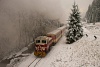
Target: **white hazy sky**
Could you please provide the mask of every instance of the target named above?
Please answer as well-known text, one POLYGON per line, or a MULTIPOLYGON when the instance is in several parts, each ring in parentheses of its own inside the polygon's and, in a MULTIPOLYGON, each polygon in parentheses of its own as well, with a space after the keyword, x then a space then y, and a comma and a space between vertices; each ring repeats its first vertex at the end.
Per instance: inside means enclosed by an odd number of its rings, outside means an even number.
POLYGON ((64 5, 66 15, 64 15, 63 16, 63 20, 65 16, 68 18, 70 12, 71 13, 72 6, 74 2, 75 1, 76 1, 76 4, 78 4, 80 12, 81 12, 81 16, 84 17, 89 5, 90 4, 91 4, 93 0, 68 0, 63 0, 63 5, 64 3, 63 7, 64 5))
POLYGON ((39 12, 45 15, 47 16, 45 17, 49 17, 55 19, 59 19, 63 22, 68 19, 69 15, 71 12, 72 6, 74 3, 74 1, 76 1, 76 4, 78 4, 80 12, 81 12, 81 16, 83 17, 84 16, 86 11, 87 11, 89 4, 91 4, 93 0, 9 0, 10 1, 6 0, 2 0, 2 2, 0 2, 1 3, 1 7, 6 7, 7 9, 11 9, 13 12, 13 9, 17 11, 17 10, 20 11, 23 9, 27 9, 23 11, 25 11, 28 12, 26 11, 33 10, 39 12))
POLYGON ((76 1, 76 4, 78 4, 80 12, 81 12, 81 16, 84 17, 89 5, 90 4, 91 4, 93 0, 35 0, 33 1, 37 3, 35 4, 38 5, 38 11, 41 11, 48 14, 50 16, 54 18, 54 17, 59 18, 60 18, 62 22, 63 22, 68 19, 69 15, 71 12, 72 6, 74 3, 74 1, 76 1))

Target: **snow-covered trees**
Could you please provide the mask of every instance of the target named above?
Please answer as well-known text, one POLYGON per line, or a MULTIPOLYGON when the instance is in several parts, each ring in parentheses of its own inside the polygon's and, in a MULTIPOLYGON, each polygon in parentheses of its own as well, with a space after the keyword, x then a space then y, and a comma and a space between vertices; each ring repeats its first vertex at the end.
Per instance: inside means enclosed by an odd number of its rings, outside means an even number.
MULTIPOLYGON (((7 7, 5 5, 3 6, 3 4, 0 4, 1 5, 2 5, 1 7, 0 5, 0 10, 3 10, 1 11, 0 12, 0 60, 5 56, 10 55, 8 54, 14 53, 18 51, 29 44, 30 42, 34 42, 33 41, 37 36, 44 35, 48 32, 49 32, 59 27, 60 25, 59 19, 54 19, 48 18, 48 16, 46 14, 37 12, 35 11, 28 10, 23 8, 22 10, 14 11, 14 10, 7 7), (5 6, 5 9, 4 7, 5 6)), ((14 8, 16 6, 15 4, 14 8)))
MULTIPOLYGON (((61 25, 60 24, 59 20, 53 20, 45 17, 45 15, 40 15, 42 14, 37 13, 37 15, 35 15, 36 13, 31 14, 33 13, 31 13, 27 15, 27 13, 25 13, 21 12, 17 14, 16 13, 17 17, 16 16, 17 20, 12 20, 15 21, 10 23, 14 24, 14 28, 11 29, 11 31, 9 29, 8 32, 6 28, 4 28, 6 26, 2 25, 5 26, 2 28, 0 27, 2 29, 4 30, 2 32, 1 30, 0 37, 0 60, 5 56, 10 54, 14 52, 16 52, 23 48, 23 47, 28 46, 29 43, 33 42, 33 41, 37 36, 46 35, 46 33, 52 31, 52 30, 57 28, 61 25), (11 32, 12 30, 14 33, 11 32)), ((8 26, 10 22, 5 23, 7 22, 4 23, 8 26)), ((11 17, 15 17, 13 16, 8 16, 11 17)), ((11 26, 13 26, 12 24, 11 26)))
POLYGON ((75 2, 73 6, 72 13, 70 14, 69 21, 69 26, 67 34, 66 32, 66 36, 67 40, 66 38, 67 42, 68 43, 72 43, 79 39, 83 36, 83 30, 81 25, 81 21, 79 20, 81 20, 80 15, 79 8, 78 10, 78 5, 75 4, 75 2))
POLYGON ((86 16, 85 17, 88 23, 94 23, 95 25, 95 22, 100 22, 100 0, 93 0, 92 5, 89 5, 88 9, 86 13, 86 16))

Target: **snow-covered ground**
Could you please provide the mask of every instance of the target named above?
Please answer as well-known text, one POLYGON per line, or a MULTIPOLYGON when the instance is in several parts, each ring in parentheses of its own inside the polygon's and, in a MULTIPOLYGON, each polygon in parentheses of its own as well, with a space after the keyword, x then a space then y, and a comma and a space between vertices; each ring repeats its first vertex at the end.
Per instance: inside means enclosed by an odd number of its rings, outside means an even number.
POLYGON ((99 32, 100 34, 100 28, 99 26, 95 26, 91 27, 92 26, 87 26, 82 28, 84 29, 84 35, 81 39, 76 42, 72 44, 66 44, 66 38, 67 37, 63 36, 56 45, 52 47, 51 51, 46 55, 47 56, 41 59, 42 58, 36 58, 33 53, 29 56, 26 58, 21 62, 14 66, 17 67, 100 67, 100 37, 99 32), (97 36, 97 39, 94 38, 94 35, 97 36), (85 35, 86 34, 88 34, 88 36, 85 35), (37 61, 40 60, 39 62, 37 61), (34 61, 36 62, 33 62, 34 61), (36 63, 37 62, 39 63, 36 63))

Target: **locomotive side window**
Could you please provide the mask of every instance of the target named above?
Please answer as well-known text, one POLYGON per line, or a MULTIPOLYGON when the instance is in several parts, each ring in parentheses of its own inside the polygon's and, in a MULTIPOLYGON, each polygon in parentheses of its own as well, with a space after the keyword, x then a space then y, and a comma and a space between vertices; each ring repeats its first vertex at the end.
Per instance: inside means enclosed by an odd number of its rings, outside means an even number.
POLYGON ((42 40, 42 43, 46 43, 46 40, 42 40))
POLYGON ((36 40, 36 43, 40 43, 40 40, 36 40))

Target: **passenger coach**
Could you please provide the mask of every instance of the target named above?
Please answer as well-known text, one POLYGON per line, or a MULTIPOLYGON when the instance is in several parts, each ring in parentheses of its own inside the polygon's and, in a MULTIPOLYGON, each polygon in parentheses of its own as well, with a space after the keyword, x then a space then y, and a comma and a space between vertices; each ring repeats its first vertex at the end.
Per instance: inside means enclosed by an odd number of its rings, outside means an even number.
POLYGON ((62 34, 61 30, 57 29, 58 30, 55 30, 49 33, 47 33, 47 36, 52 38, 53 40, 53 44, 57 43, 57 41, 61 38, 62 34))

